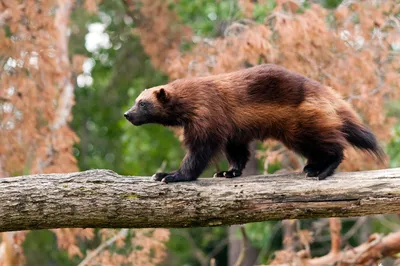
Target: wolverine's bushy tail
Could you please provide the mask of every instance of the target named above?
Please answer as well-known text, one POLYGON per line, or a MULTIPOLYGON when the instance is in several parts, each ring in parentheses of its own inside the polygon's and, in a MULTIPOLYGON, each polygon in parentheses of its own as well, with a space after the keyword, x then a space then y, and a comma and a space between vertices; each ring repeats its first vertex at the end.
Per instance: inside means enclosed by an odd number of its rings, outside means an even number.
POLYGON ((383 163, 386 162, 386 156, 383 150, 379 145, 377 140, 375 136, 368 127, 360 123, 352 121, 350 117, 350 119, 345 119, 343 125, 342 131, 345 135, 346 138, 349 143, 358 148, 366 151, 373 155, 383 163))

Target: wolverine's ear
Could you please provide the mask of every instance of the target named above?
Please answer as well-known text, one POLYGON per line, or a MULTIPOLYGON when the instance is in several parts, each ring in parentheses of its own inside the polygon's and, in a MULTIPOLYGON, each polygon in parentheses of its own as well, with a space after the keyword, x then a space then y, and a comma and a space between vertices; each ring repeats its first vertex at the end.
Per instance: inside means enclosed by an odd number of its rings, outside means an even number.
POLYGON ((161 89, 155 92, 156 96, 156 97, 160 102, 165 103, 169 100, 169 96, 167 92, 166 92, 164 88, 161 88, 161 89))

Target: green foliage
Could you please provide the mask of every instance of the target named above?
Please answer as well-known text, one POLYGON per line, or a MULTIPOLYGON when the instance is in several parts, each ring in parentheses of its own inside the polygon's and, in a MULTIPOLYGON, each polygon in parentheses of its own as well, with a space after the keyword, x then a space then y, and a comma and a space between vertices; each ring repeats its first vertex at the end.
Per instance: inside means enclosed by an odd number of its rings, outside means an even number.
POLYGON ((24 242, 22 246, 26 260, 26 265, 41 265, 46 266, 55 265, 72 266, 78 263, 70 260, 66 251, 59 250, 57 247, 57 240, 54 233, 47 230, 37 230, 35 231, 29 231, 24 242))
POLYGON ((397 124, 394 129, 393 131, 394 135, 391 141, 388 146, 387 150, 390 157, 390 167, 400 167, 400 124, 397 124))
MULTIPOLYGON (((131 34, 131 25, 126 24, 122 19, 124 10, 116 3, 107 3, 98 17, 89 19, 90 22, 100 22, 106 25, 104 33, 108 35, 110 40, 110 47, 96 50, 92 52, 85 52, 91 59, 94 65, 89 75, 93 78, 93 84, 76 89, 76 103, 73 109, 74 118, 72 125, 82 141, 76 145, 75 153, 81 170, 93 168, 107 168, 123 174, 136 175, 150 175, 166 160, 168 167, 176 168, 183 155, 179 143, 170 130, 159 126, 145 126, 136 128, 123 118, 123 114, 133 103, 136 96, 145 88, 167 83, 167 77, 154 70, 138 39, 131 34)), ((77 33, 70 38, 75 42, 84 44, 88 17, 80 14, 79 9, 74 16, 76 20, 77 33)), ((72 54, 82 52, 80 45, 71 45, 72 54)))
POLYGON ((344 0, 319 0, 320 4, 326 8, 335 8, 339 6, 343 1, 344 0))
POLYGON ((271 239, 274 223, 272 222, 260 222, 256 223, 250 223, 245 225, 246 234, 254 247, 261 249, 267 244, 265 243, 269 243, 271 239))
POLYGON ((226 262, 227 250, 226 245, 228 236, 226 227, 214 227, 208 228, 177 229, 172 229, 170 241, 166 244, 170 253, 170 259, 162 265, 200 265, 199 262, 193 254, 196 252, 201 252, 205 256, 209 255, 212 252, 219 246, 222 250, 214 257, 217 261, 217 265, 226 265, 227 261, 226 262))
POLYGON ((171 8, 174 8, 182 19, 183 23, 190 26, 194 31, 195 35, 200 36, 214 37, 222 34, 227 22, 230 22, 240 18, 240 11, 236 1, 222 1, 200 0, 181 0, 175 4, 171 4, 171 8))
MULTIPOLYGON (((393 134, 392 140, 388 143, 387 148, 388 155, 390 156, 390 167, 399 167, 400 165, 400 123, 397 123, 394 128, 392 132, 392 136, 393 134)), ((398 101, 396 102, 392 102, 387 106, 389 111, 388 112, 388 116, 396 117, 400 117, 400 102, 398 101)))
POLYGON ((253 17, 257 22, 262 23, 263 23, 265 19, 268 15, 276 6, 276 1, 274 0, 269 0, 264 3, 256 3, 253 12, 253 17))

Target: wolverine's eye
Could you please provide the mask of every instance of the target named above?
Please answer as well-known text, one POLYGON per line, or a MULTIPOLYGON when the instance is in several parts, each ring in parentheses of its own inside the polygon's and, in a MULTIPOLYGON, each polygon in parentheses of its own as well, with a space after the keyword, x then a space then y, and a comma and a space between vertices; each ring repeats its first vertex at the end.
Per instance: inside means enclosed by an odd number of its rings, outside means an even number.
POLYGON ((140 103, 139 101, 139 106, 142 107, 146 106, 145 105, 145 103, 141 101, 140 103))

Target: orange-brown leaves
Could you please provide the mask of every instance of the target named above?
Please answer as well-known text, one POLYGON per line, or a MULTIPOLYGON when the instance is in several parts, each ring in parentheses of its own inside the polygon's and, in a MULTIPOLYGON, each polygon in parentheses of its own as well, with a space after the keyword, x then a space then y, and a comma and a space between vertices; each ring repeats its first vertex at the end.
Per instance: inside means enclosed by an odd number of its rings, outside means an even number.
POLYGON ((69 13, 73 2, 69 0, 59 1, 48 0, 37 3, 33 1, 27 1, 22 4, 18 1, 6 1, 1 12, 12 12, 12 17, 3 21, 9 30, 8 33, 2 26, 0 42, 0 67, 6 69, 0 73, 0 144, 2 148, 0 152, 0 172, 4 175, 16 175, 28 172, 32 173, 55 172, 69 172, 77 170, 76 160, 72 155, 72 146, 78 139, 66 123, 70 117, 70 108, 73 103, 73 87, 70 80, 70 66, 67 53, 69 13))
MULTIPOLYGON (((189 28, 179 23, 179 18, 175 12, 168 7, 168 1, 160 0, 146 0, 142 2, 142 6, 140 12, 142 16, 140 25, 133 31, 139 35, 145 51, 150 55, 153 65, 161 70, 165 70, 167 61, 175 57, 175 51, 179 49, 180 41, 190 38, 192 34, 189 28)), ((131 10, 135 8, 134 6, 130 6, 131 10)))
POLYGON ((59 229, 51 230, 56 234, 57 238, 57 241, 58 247, 67 250, 69 257, 78 256, 82 257, 83 255, 78 245, 79 244, 77 236, 78 234, 82 240, 90 240, 94 238, 94 236, 93 229, 65 228, 61 229, 59 229))
POLYGON ((93 0, 85 0, 84 4, 84 8, 90 13, 96 13, 98 10, 98 4, 97 2, 99 1, 93 0))
MULTIPOLYGON (((296 1, 279 0, 276 7, 265 23, 260 24, 250 20, 232 23, 225 31, 225 37, 214 39, 200 39, 189 52, 181 52, 176 44, 181 40, 174 39, 174 44, 168 52, 170 60, 162 59, 156 47, 146 50, 152 57, 158 57, 157 65, 168 74, 171 79, 192 76, 202 76, 233 71, 243 68, 248 64, 275 63, 317 80, 339 92, 357 111, 372 130, 383 143, 389 140, 392 126, 396 120, 387 116, 384 107, 386 101, 400 98, 400 61, 398 55, 400 36, 398 32, 400 24, 394 14, 400 10, 400 5, 394 1, 384 1, 378 2, 370 0, 342 5, 335 10, 329 11, 315 4, 301 12, 296 12, 298 7, 296 1)), ((347 170, 368 169, 380 167, 361 153, 349 150, 346 154, 353 159, 344 161, 342 168, 347 170)), ((252 1, 242 0, 238 3, 247 18, 251 18, 254 6, 252 1)), ((150 33, 141 31, 141 37, 146 41, 148 34, 158 42, 169 39, 169 35, 160 35, 156 37, 150 33)), ((159 34, 168 32, 159 30, 159 34)), ((149 40, 143 45, 150 44, 149 40)))
POLYGON ((85 265, 137 265, 150 266, 160 264, 166 256, 165 243, 169 238, 169 229, 138 229, 132 230, 126 229, 116 230, 104 229, 101 230, 102 244, 96 250, 88 252, 88 256, 92 256, 87 262, 85 265), (108 246, 115 245, 117 250, 125 245, 128 230, 133 237, 130 238, 132 250, 128 255, 117 253, 119 252, 111 252, 107 250, 108 246))

